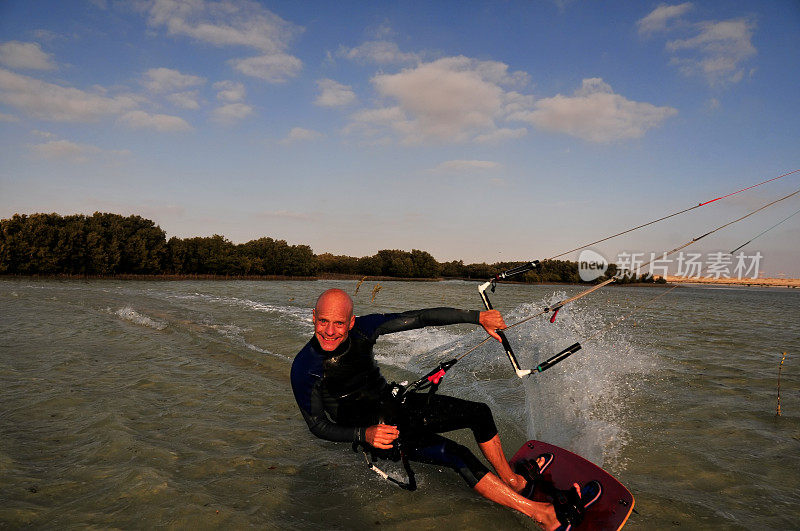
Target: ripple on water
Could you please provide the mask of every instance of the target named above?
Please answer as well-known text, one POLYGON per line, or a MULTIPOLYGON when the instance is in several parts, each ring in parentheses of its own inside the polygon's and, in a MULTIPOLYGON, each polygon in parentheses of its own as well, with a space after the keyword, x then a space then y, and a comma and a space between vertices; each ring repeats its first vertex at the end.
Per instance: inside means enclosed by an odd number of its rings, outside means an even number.
POLYGON ((150 317, 138 312, 129 306, 117 310, 113 313, 124 320, 138 325, 143 326, 157 330, 164 330, 168 325, 167 323, 150 317))

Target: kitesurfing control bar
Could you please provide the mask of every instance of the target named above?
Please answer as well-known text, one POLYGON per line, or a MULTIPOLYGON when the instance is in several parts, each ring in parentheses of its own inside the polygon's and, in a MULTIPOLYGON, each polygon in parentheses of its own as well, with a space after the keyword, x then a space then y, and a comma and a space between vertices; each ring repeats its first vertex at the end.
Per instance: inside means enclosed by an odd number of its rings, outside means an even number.
POLYGON ((501 273, 495 275, 493 280, 502 280, 512 276, 526 272, 534 269, 538 267, 540 262, 536 260, 526 264, 513 268, 501 273))
POLYGON ((563 350, 537 366, 536 369, 539 373, 550 368, 561 361, 565 359, 582 348, 580 343, 577 342, 563 350))
MULTIPOLYGON (((487 310, 492 310, 493 308, 485 290, 491 288, 494 292, 494 286, 496 281, 500 280, 532 270, 539 266, 539 261, 535 260, 495 275, 494 278, 479 286, 478 289, 480 295, 487 310)), ((502 345, 517 376, 520 378, 531 374, 532 370, 528 369, 521 369, 514 353, 506 336, 501 330, 497 330, 498 335, 500 336, 502 345)))
MULTIPOLYGON (((503 347, 509 359, 516 374, 520 378, 529 375, 532 371, 528 369, 524 370, 521 369, 515 355, 505 334, 500 330, 496 330, 497 334, 500 336, 503 347)), ((487 310, 492 310, 493 308, 486 294, 486 289, 492 286, 492 280, 479 286, 479 292, 487 310)))

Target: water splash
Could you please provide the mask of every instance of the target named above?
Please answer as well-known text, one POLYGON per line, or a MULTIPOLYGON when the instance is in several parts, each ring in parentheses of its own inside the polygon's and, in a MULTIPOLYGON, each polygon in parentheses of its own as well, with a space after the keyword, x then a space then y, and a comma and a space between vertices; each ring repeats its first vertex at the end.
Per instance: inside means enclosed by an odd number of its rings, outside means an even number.
POLYGON ((464 335, 442 327, 428 327, 382 336, 376 348, 376 360, 382 364, 387 364, 415 372, 426 372, 435 366, 447 356, 463 350, 464 340, 464 335))
MULTIPOLYGON (((629 380, 652 369, 646 357, 630 340, 627 331, 615 328, 598 338, 583 344, 583 349, 562 363, 543 373, 535 373, 523 380, 516 378, 501 347, 491 340, 464 358, 448 376, 446 387, 456 394, 487 402, 496 413, 511 418, 527 418, 527 437, 546 441, 571 450, 602 466, 604 462, 618 463, 620 451, 628 440, 625 424, 625 403, 631 392, 629 380)), ((553 324, 544 316, 508 330, 507 334, 523 368, 531 368, 583 337, 587 337, 605 326, 610 318, 607 311, 580 306, 564 307, 553 324)), ((454 332, 452 327, 415 330, 389 336, 391 343, 382 350, 379 360, 422 375, 440 362, 463 354, 486 337, 482 329, 464 333, 454 332)), ((515 322, 565 298, 567 294, 559 292, 539 302, 522 304, 505 315, 507 324, 515 322)))
MULTIPOLYGON (((617 462, 621 450, 629 439, 625 426, 625 404, 630 392, 629 380, 635 375, 647 372, 651 369, 645 355, 633 345, 626 331, 616 328, 603 335, 582 344, 583 348, 567 360, 543 373, 534 374, 524 382, 526 406, 528 414, 528 435, 569 449, 602 466, 605 461, 617 462)), ((524 366, 534 366, 577 340, 589 336, 607 324, 608 312, 584 306, 564 307, 553 324, 546 318, 532 320, 510 334, 512 343, 519 346, 518 353, 524 366)), ((523 305, 511 313, 511 321, 519 311, 521 317, 564 298, 566 293, 555 293, 551 298, 535 305, 523 305)))
POLYGON ((141 314, 129 306, 117 310, 114 314, 126 321, 142 326, 161 331, 168 327, 168 323, 154 319, 146 315, 141 314))

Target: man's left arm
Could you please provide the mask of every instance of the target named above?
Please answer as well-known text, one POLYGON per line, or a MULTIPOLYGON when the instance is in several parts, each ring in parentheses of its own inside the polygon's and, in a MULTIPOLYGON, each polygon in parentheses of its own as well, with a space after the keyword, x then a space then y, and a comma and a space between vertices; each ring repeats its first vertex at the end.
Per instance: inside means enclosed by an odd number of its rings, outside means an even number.
POLYGON ((378 326, 375 331, 375 336, 431 326, 439 326, 466 323, 482 325, 489 335, 500 341, 500 337, 495 330, 507 328, 501 314, 496 310, 479 311, 473 310, 465 310, 441 307, 428 309, 409 311, 398 314, 378 326))

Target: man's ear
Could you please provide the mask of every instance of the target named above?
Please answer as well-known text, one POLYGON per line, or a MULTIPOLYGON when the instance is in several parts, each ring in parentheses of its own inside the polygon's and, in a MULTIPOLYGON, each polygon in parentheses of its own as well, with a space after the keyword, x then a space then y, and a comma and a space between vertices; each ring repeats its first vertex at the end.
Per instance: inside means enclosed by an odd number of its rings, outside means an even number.
POLYGON ((354 328, 355 321, 355 317, 353 314, 351 317, 350 324, 348 330, 352 330, 353 326, 354 328))

